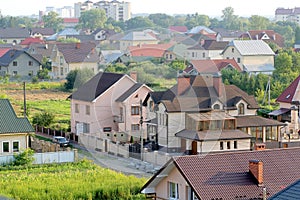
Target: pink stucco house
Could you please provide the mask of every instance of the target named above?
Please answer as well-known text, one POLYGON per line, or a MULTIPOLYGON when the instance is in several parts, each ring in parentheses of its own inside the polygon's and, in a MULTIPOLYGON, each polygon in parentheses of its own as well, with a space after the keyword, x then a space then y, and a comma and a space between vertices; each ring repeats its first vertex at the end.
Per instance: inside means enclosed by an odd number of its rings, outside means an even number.
MULTIPOLYGON (((70 96, 71 102, 71 131, 79 136, 79 141, 82 134, 89 134, 87 135, 103 139, 108 139, 114 141, 126 142, 132 140, 132 139, 136 141, 140 139, 140 121, 141 117, 140 102, 144 100, 148 92, 152 91, 149 87, 136 81, 137 74, 133 73, 129 76, 125 74, 121 74, 100 72, 83 85, 70 96)), ((145 111, 142 111, 142 115, 145 115, 145 111)))

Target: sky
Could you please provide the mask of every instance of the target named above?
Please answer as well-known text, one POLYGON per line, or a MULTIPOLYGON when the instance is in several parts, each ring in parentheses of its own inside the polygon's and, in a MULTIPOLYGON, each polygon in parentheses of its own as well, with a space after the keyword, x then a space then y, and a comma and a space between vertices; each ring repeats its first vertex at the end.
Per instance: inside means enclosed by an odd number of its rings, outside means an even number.
MULTIPOLYGON (((234 15, 243 16, 247 17, 253 15, 267 16, 271 17, 275 15, 275 11, 277 7, 289 8, 300 7, 300 2, 293 0, 255 0, 244 1, 240 0, 124 0, 130 2, 131 2, 132 12, 133 14, 144 13, 163 13, 171 15, 174 14, 193 14, 195 13, 207 15, 210 17, 221 17, 223 9, 230 6, 234 8, 234 15)), ((6 16, 7 15, 14 16, 38 14, 39 9, 40 10, 44 11, 47 6, 52 6, 58 8, 65 6, 74 6, 74 3, 79 2, 84 2, 85 0, 80 1, 80 0, 26 0, 22 1, 18 0, 1 0, 2 2, 0 8, 2 14, 6 16)), ((98 0, 91 1, 96 2, 100 0, 98 0)))

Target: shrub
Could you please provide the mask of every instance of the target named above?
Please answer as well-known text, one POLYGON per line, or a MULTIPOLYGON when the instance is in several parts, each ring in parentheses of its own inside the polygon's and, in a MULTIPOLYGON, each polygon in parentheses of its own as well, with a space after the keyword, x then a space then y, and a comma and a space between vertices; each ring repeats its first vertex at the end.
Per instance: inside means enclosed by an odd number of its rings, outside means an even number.
POLYGON ((29 148, 27 149, 22 152, 18 154, 16 154, 14 155, 15 161, 14 159, 13 165, 19 166, 20 165, 31 165, 34 160, 33 156, 34 152, 32 149, 29 148))

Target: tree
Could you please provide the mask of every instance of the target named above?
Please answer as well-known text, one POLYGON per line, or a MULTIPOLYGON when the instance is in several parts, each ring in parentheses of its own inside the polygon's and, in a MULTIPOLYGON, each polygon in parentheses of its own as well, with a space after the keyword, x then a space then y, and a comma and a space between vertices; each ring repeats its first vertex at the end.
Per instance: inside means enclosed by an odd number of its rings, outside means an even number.
POLYGON ((196 26, 201 25, 209 27, 210 25, 210 21, 208 16, 206 15, 198 15, 198 13, 196 13, 192 15, 188 15, 186 20, 185 24, 189 29, 196 26))
POLYGON ((223 15, 221 17, 223 20, 224 25, 227 30, 234 30, 238 28, 239 26, 238 18, 235 14, 234 16, 234 9, 231 7, 227 7, 223 10, 222 11, 223 15))
POLYGON ((153 22, 148 18, 139 16, 137 17, 135 17, 130 19, 125 22, 126 26, 126 30, 142 29, 146 28, 150 28, 154 27, 154 26, 153 22))
POLYGON ((174 24, 174 17, 171 16, 166 14, 158 13, 156 14, 150 14, 148 17, 152 22, 158 26, 162 27, 163 28, 167 28, 172 25, 174 24))
POLYGON ((256 15, 252 15, 249 19, 250 25, 249 23, 250 29, 255 30, 263 30, 267 29, 268 25, 270 22, 268 18, 256 15))
POLYGON ((295 30, 295 40, 296 42, 300 41, 300 26, 298 25, 295 30))
POLYGON ((38 126, 48 127, 54 122, 54 118, 55 118, 54 114, 51 113, 46 111, 43 111, 43 112, 35 114, 33 117, 32 122, 35 125, 40 125, 38 126))
POLYGON ((106 24, 107 19, 105 11, 102 9, 92 9, 81 13, 81 15, 79 19, 79 27, 83 28, 87 28, 92 30, 96 30, 98 28, 104 27, 105 22, 106 24))
POLYGON ((91 69, 85 68, 81 69, 79 69, 71 70, 68 74, 66 78, 67 82, 64 84, 64 88, 69 91, 73 89, 75 89, 81 86, 82 85, 93 76, 94 76, 94 72, 91 69))
POLYGON ((14 157, 15 161, 14 159, 13 165, 19 166, 20 165, 24 166, 31 165, 34 160, 33 154, 34 156, 34 151, 32 149, 28 148, 22 152, 18 154, 15 154, 14 157))
POLYGON ((56 32, 61 30, 62 28, 63 19, 57 16, 59 15, 55 12, 52 11, 50 12, 46 15, 45 14, 42 18, 44 23, 44 27, 49 28, 53 28, 56 32))

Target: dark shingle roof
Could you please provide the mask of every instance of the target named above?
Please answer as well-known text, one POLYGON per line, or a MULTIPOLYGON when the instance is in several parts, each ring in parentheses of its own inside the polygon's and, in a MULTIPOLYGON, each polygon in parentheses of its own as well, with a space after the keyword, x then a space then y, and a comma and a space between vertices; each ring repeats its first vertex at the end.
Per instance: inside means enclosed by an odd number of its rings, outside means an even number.
POLYGON ((0 134, 3 133, 21 133, 34 132, 34 130, 27 118, 21 118, 17 117, 8 99, 0 99, 0 134))
POLYGON ((88 101, 92 101, 99 96, 114 84, 124 76, 124 74, 118 74, 112 73, 100 72, 80 87, 79 86, 78 90, 73 93, 72 94, 69 98, 77 100, 88 101))
POLYGON ((300 75, 282 92, 276 100, 277 102, 292 103, 294 101, 300 101, 300 99, 296 99, 294 98, 296 94, 297 88, 299 87, 300 75))
POLYGON ((26 38, 30 37, 30 35, 28 29, 24 28, 0 28, 0 37, 1 39, 10 38, 26 38))
POLYGON ((249 160, 258 160, 263 162, 263 184, 267 191, 267 199, 300 178, 299 170, 300 156, 300 148, 290 148, 288 149, 278 149, 259 151, 250 151, 229 153, 209 154, 190 156, 173 157, 161 170, 148 181, 142 189, 148 188, 152 188, 158 185, 159 181, 163 179, 171 171, 170 168, 175 165, 180 173, 186 181, 192 188, 198 197, 204 200, 221 199, 225 200, 238 199, 262 199, 262 187, 259 187, 253 177, 249 172, 249 160))
POLYGON ((122 102, 124 101, 131 95, 141 87, 142 87, 143 84, 141 83, 137 83, 135 84, 124 93, 117 99, 116 98, 116 102, 122 102))
POLYGON ((58 50, 62 53, 67 63, 71 63, 90 62, 97 62, 99 61, 99 57, 95 49, 96 45, 93 43, 87 42, 89 43, 65 43, 57 44, 57 46, 58 50))

